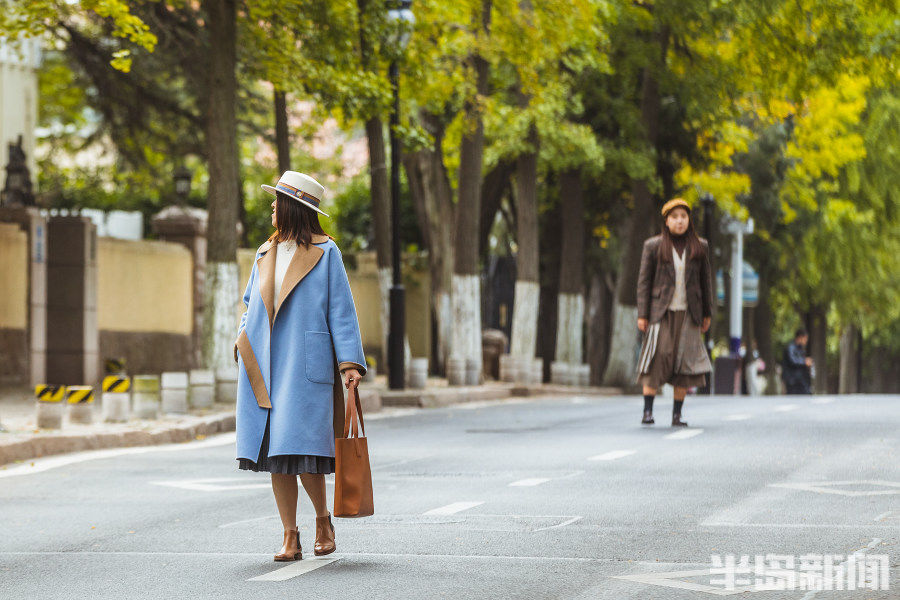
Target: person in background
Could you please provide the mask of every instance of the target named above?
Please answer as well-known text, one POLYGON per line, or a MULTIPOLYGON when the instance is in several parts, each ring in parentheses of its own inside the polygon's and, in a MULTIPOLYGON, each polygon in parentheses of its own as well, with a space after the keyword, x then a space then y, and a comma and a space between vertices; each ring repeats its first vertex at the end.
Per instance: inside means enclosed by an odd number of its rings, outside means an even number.
POLYGON ((803 328, 796 330, 794 340, 785 348, 782 366, 782 377, 787 394, 811 394, 811 370, 814 364, 813 358, 806 356, 806 346, 808 342, 808 334, 803 328))

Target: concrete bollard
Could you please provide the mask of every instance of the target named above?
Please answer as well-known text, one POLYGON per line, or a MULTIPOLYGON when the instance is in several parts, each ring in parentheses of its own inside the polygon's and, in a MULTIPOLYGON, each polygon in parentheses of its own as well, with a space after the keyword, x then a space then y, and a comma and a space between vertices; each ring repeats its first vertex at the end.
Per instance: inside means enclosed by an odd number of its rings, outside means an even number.
POLYGON ((465 362, 465 381, 466 385, 479 385, 481 382, 481 372, 480 365, 473 359, 467 359, 465 362))
POLYGON ((35 387, 36 407, 36 423, 38 428, 49 429, 61 429, 64 411, 64 400, 67 386, 44 384, 40 384, 35 387))
POLYGON ((160 404, 160 380, 159 376, 153 375, 136 375, 133 379, 133 407, 132 412, 137 418, 144 419, 155 419, 158 417, 160 404))
POLYGON ((409 382, 409 387, 415 389, 423 389, 426 387, 428 374, 428 358, 412 358, 410 367, 409 382))
POLYGON ((376 365, 372 364, 368 366, 365 374, 361 377, 361 383, 374 383, 377 376, 377 372, 376 365))
POLYGON ((570 385, 571 379, 571 365, 568 363, 557 361, 553 361, 551 364, 551 382, 560 385, 570 385))
POLYGON ((502 354, 499 358, 499 372, 500 380, 504 382, 512 382, 516 381, 516 369, 515 367, 516 357, 509 354, 502 354))
POLYGON ((217 370, 215 374, 215 401, 220 402, 235 404, 237 397, 238 368, 235 366, 217 370))
POLYGON ((188 412, 188 373, 184 372, 163 372, 161 379, 161 411, 165 414, 183 414, 188 412))
POLYGON ((127 422, 130 412, 130 381, 127 376, 121 375, 107 375, 102 382, 102 410, 104 422, 127 422))
POLYGON ((458 386, 465 385, 466 379, 466 359, 459 357, 449 357, 447 360, 447 372, 448 384, 451 386, 458 386))
POLYGON ((531 367, 528 383, 533 384, 539 384, 543 383, 543 358, 535 358, 530 361, 531 367))
POLYGON ((90 386, 68 386, 66 394, 68 409, 69 422, 74 423, 89 424, 93 423, 94 417, 94 399, 93 388, 90 386))
POLYGON ((576 366, 577 380, 577 385, 583 387, 588 387, 590 384, 590 365, 586 364, 580 364, 576 366))
POLYGON ((194 369, 189 372, 189 406, 192 408, 208 408, 212 406, 214 401, 215 387, 214 373, 210 370, 194 369))

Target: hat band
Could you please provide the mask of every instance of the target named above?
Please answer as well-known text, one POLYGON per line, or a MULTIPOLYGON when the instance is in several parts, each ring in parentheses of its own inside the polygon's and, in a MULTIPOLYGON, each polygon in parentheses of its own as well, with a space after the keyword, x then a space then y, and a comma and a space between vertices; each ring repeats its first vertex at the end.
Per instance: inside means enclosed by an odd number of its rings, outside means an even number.
POLYGON ((320 200, 309 194, 280 181, 276 184, 276 190, 280 191, 297 199, 308 202, 318 208, 320 203, 320 200))

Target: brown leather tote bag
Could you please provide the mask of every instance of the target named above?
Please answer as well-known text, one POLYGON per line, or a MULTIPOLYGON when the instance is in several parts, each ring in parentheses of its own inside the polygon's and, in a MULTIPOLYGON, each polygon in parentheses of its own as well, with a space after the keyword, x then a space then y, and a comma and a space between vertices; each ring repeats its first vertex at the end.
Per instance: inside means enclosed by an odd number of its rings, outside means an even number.
POLYGON ((362 412, 357 387, 358 383, 350 386, 346 406, 343 437, 335 439, 335 468, 334 517, 354 518, 374 515, 374 508, 372 480, 362 412))

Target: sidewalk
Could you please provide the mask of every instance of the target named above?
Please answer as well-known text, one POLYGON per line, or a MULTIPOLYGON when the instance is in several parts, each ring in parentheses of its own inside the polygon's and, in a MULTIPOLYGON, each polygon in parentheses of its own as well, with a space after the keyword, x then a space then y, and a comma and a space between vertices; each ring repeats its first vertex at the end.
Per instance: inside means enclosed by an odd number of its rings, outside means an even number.
MULTIPOLYGON (((101 423, 102 411, 100 396, 95 401, 95 422, 91 424, 70 423, 64 418, 63 429, 37 429, 35 400, 32 389, 24 386, 0 386, 0 460, 0 468, 43 456, 96 449, 188 442, 218 433, 235 431, 234 404, 218 402, 208 409, 193 409, 183 415, 162 415, 157 420, 132 419, 124 423, 101 423)), ((472 401, 501 400, 519 396, 554 395, 620 395, 622 390, 616 388, 576 387, 547 384, 522 385, 492 381, 476 386, 448 386, 445 378, 429 378, 425 389, 388 390, 386 376, 380 375, 375 381, 361 385, 359 389, 364 414, 383 411, 388 412, 414 407, 431 408, 472 401)))

